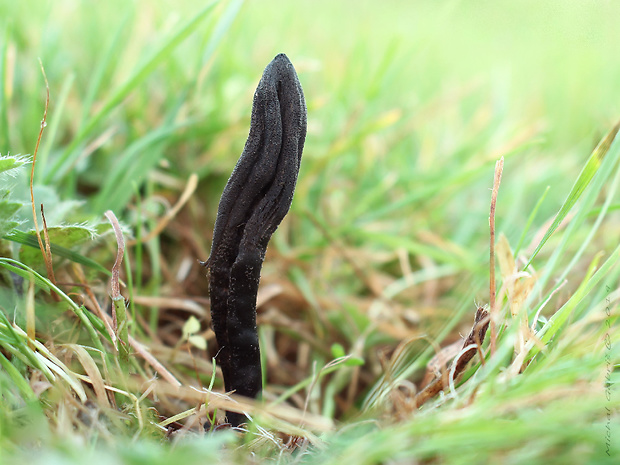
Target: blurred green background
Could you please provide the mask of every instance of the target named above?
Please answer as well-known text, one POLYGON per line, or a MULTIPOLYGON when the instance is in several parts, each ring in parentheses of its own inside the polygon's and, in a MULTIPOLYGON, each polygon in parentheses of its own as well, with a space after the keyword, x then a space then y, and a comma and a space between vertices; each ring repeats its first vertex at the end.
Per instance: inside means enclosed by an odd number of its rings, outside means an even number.
POLYGON ((315 211, 329 223, 358 228, 380 218, 396 222, 401 233, 421 227, 451 234, 457 243, 466 244, 482 216, 469 223, 460 212, 484 216, 492 162, 507 154, 504 188, 511 194, 509 215, 497 212, 507 231, 520 226, 547 184, 552 186, 551 196, 563 196, 592 147, 614 121, 620 109, 616 90, 620 77, 620 33, 613 20, 620 7, 616 2, 555 1, 477 2, 257 1, 221 3, 188 36, 132 83, 138 69, 168 38, 174 25, 195 15, 205 4, 192 1, 119 2, 60 1, 50 2, 21 0, 1 3, 5 76, 0 126, 0 153, 32 153, 42 114, 44 86, 36 58, 40 57, 50 80, 50 113, 37 168, 37 179, 56 182, 64 199, 86 195, 96 211, 124 208, 134 192, 130 184, 143 182, 151 169, 166 161, 165 173, 183 177, 194 170, 204 177, 218 175, 220 186, 238 157, 247 132, 251 94, 265 64, 277 53, 286 52, 297 68, 309 105, 309 133, 295 209, 315 211), (116 97, 110 108, 89 127, 98 111, 116 97), (415 219, 418 210, 424 210, 422 227, 415 219))
MULTIPOLYGON (((101 232, 102 213, 111 208, 127 227, 128 237, 149 231, 178 198, 192 172, 199 176, 198 188, 176 219, 140 253, 131 251, 136 295, 187 297, 203 303, 207 292, 205 274, 196 266, 184 282, 173 281, 184 260, 206 259, 219 196, 247 138, 253 92, 265 66, 277 53, 285 52, 296 67, 308 104, 308 132, 297 189, 289 216, 274 236, 263 272, 263 283, 283 283, 285 302, 277 309, 297 324, 284 329, 264 311, 262 326, 286 334, 282 358, 294 359, 297 342, 317 338, 308 359, 321 365, 330 360, 336 344, 366 360, 366 372, 353 403, 358 409, 383 368, 379 353, 392 350, 407 337, 455 338, 471 324, 472 300, 488 302, 488 216, 494 164, 502 155, 506 160, 497 208, 497 229, 528 258, 537 242, 536 235, 557 212, 593 148, 620 116, 620 2, 614 1, 324 1, 229 0, 211 4, 194 0, 154 1, 0 0, 0 154, 33 154, 45 105, 45 87, 38 58, 49 80, 50 105, 35 172, 35 203, 45 203, 48 226, 88 223, 101 232), (528 219, 549 185, 549 193, 528 226, 528 219)), ((595 252, 617 247, 619 214, 614 210, 595 236, 566 291, 574 291, 595 252)), ((24 201, 17 228, 26 231, 32 226, 28 190, 29 168, 1 180, 13 200, 24 201)), ((350 372, 344 372, 313 398, 308 410, 333 417, 347 409, 334 406, 333 397, 347 390, 350 372)), ((583 226, 566 248, 550 275, 558 276, 588 231, 583 226)), ((88 256, 109 267, 116 250, 109 245, 91 248, 88 256)), ((554 235, 533 266, 543 268, 558 239, 554 235)), ((281 392, 295 382, 273 375, 268 390, 281 392)), ((564 422, 561 408, 541 424, 553 429, 564 422)), ((516 462, 524 456, 511 437, 501 446, 513 451, 516 462)), ((25 262, 29 255, 12 243, 10 250, 25 262)), ((345 434, 338 438, 343 451, 353 440, 345 434)), ((143 312, 157 330, 158 313, 143 312)), ((469 428, 466 422, 455 427, 453 439, 469 428)), ((419 372, 432 353, 414 361, 419 372)), ((530 383, 523 391, 529 396, 539 388, 530 383)), ((427 426, 443 425, 430 413, 427 426)), ((459 464, 460 457, 456 448, 448 459, 459 464)), ((593 400, 588 414, 603 411, 593 400)), ((414 435, 426 434, 414 423, 410 423, 414 435)), ((310 362, 297 380, 311 374, 310 362)), ((422 340, 417 354, 429 348, 422 340)), ((601 438, 590 436, 590 446, 601 438)))

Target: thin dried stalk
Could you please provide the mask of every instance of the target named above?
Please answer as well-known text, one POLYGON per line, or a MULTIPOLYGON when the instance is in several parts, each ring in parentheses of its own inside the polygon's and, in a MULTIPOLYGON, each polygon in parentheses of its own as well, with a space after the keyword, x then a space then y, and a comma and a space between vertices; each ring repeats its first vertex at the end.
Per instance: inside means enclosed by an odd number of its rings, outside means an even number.
POLYGON ((496 341, 497 336, 495 323, 497 314, 496 305, 496 293, 495 270, 495 215, 498 192, 503 170, 504 160, 502 156, 497 162, 495 168, 494 181, 491 200, 489 220, 490 232, 490 294, 489 303, 491 315, 491 320, 490 324, 491 332, 490 350, 492 355, 495 353, 496 341))
MULTIPOLYGON (((44 130, 47 124, 46 122, 50 98, 49 85, 45 71, 41 60, 39 60, 40 67, 43 75, 46 88, 46 100, 44 110, 44 114, 40 125, 40 129, 33 155, 30 180, 30 190, 32 211, 35 233, 45 262, 48 278, 56 286, 56 281, 54 276, 52 258, 49 239, 47 232, 47 227, 45 224, 46 243, 45 247, 41 238, 35 206, 34 193, 33 187, 36 158, 44 130)), ((51 294, 55 301, 60 301, 59 296, 52 290, 51 294)), ((43 216, 43 205, 41 205, 42 214, 43 216)), ((44 225, 46 219, 43 217, 44 225)))
POLYGON ((111 290, 111 297, 113 304, 113 314, 114 328, 118 337, 117 349, 119 353, 120 361, 123 366, 129 367, 129 340, 127 311, 124 297, 120 294, 120 267, 123 259, 125 248, 124 238, 119 224, 117 219, 112 211, 108 210, 105 215, 111 223, 115 233, 118 248, 115 262, 112 269, 111 290))

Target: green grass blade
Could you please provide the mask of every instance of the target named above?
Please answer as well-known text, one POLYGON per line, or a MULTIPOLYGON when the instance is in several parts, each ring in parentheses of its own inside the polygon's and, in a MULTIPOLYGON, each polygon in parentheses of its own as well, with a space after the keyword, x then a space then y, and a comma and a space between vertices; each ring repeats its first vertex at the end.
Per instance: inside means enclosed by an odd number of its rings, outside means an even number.
POLYGON ((22 275, 26 273, 25 277, 28 279, 33 278, 39 287, 51 289, 55 291, 64 301, 68 303, 70 308, 81 321, 96 347, 103 352, 106 352, 99 336, 92 324, 86 315, 84 308, 77 305, 73 300, 47 279, 43 277, 38 273, 29 267, 15 260, 8 258, 0 257, 0 266, 10 269, 18 274, 22 275))
MULTIPOLYGON (((53 372, 57 374, 61 378, 71 386, 82 402, 87 402, 87 397, 85 391, 80 382, 64 365, 58 359, 52 360, 49 358, 45 357, 39 352, 35 352, 35 356, 53 372)), ((47 353, 48 357, 52 354, 47 353)))
POLYGON ((50 292, 50 287, 47 280, 43 279, 40 275, 37 274, 33 275, 27 270, 19 266, 17 261, 0 257, 0 266, 1 266, 26 280, 34 279, 36 286, 48 293, 50 292))
MULTIPOLYGON (((554 314, 540 331, 538 336, 543 345, 548 344, 551 339, 555 336, 567 320, 576 307, 598 284, 610 271, 617 263, 620 258, 620 246, 618 246, 602 266, 596 270, 600 256, 595 257, 589 268, 587 277, 567 302, 554 314)), ((529 357, 535 356, 540 350, 539 346, 535 345, 530 352, 529 357)))
POLYGON ((4 326, 12 335, 19 346, 19 350, 13 347, 4 346, 12 353, 19 356, 23 361, 24 357, 36 367, 42 370, 47 375, 48 379, 54 379, 54 373, 67 382, 74 390, 83 402, 86 402, 87 397, 83 387, 73 372, 43 344, 36 340, 32 340, 20 326, 12 326, 2 311, 0 314, 0 324, 4 326), (36 351, 32 349, 36 347, 36 351))
POLYGON ((216 25, 213 32, 209 38, 205 51, 202 57, 202 66, 207 65, 222 39, 232 24, 245 0, 232 0, 226 8, 216 25))
MULTIPOLYGON (((614 198, 620 182, 620 170, 617 170, 614 178, 609 186, 605 189, 606 199, 598 216, 585 237, 580 242, 580 246, 569 263, 564 269, 562 274, 557 279, 560 281, 564 280, 578 263, 592 241, 595 237, 607 214, 609 206, 614 198)), ((589 215, 590 208, 593 204, 598 196, 598 192, 603 192, 603 186, 605 179, 599 179, 593 186, 593 190, 584 200, 584 204, 583 209, 575 219, 577 221, 585 220, 589 215)))
POLYGON ((0 42, 0 155, 5 151, 8 152, 11 146, 9 137, 8 116, 9 108, 6 91, 7 87, 6 77, 7 71, 7 49, 10 37, 10 26, 6 24, 6 19, 5 17, 4 26, 4 33, 2 39, 0 42))
POLYGON ((17 388, 27 401, 36 401, 37 398, 29 384, 10 361, 0 352, 0 364, 5 372, 6 372, 16 388, 17 388))
POLYGON ((93 200, 95 212, 103 212, 107 210, 117 211, 123 208, 134 193, 132 183, 140 184, 147 175, 151 168, 155 166, 164 155, 163 149, 167 140, 173 133, 184 126, 172 124, 174 115, 170 115, 163 127, 152 131, 134 142, 119 156, 117 161, 106 177, 105 183, 101 191, 93 200))
POLYGON ((0 336, 1 334, 0 343, 5 350, 13 355, 25 365, 33 367, 41 370, 46 378, 51 381, 57 377, 54 374, 36 355, 35 351, 29 346, 25 336, 27 335, 20 327, 14 326, 8 319, 4 312, 0 310, 0 336))
POLYGON ((553 222, 532 254, 524 268, 526 270, 547 241, 555 231, 581 196, 602 164, 603 160, 609 151, 616 151, 620 150, 620 138, 616 139, 616 136, 620 128, 620 123, 618 123, 597 146, 593 152, 582 170, 564 203, 557 214, 553 222))
POLYGON ((153 70, 171 54, 173 50, 193 32, 213 8, 216 2, 212 2, 183 24, 148 58, 140 65, 124 84, 117 89, 103 105, 101 109, 84 125, 50 170, 45 177, 44 182, 48 183, 65 175, 79 154, 76 149, 83 143, 94 128, 137 87, 148 77, 153 70))
POLYGON ((514 256, 518 256, 526 236, 530 229, 535 217, 543 203, 549 192, 550 188, 548 185, 547 187, 539 199, 537 203, 530 214, 528 218, 525 226, 515 249, 514 256))
POLYGON ((118 50, 122 48, 121 41, 123 37, 123 33, 131 16, 133 15, 133 10, 126 14, 124 18, 120 21, 118 26, 108 46, 98 62, 90 78, 87 92, 83 104, 81 122, 87 121, 94 101, 100 90, 106 74, 112 70, 114 66, 118 64, 118 50))

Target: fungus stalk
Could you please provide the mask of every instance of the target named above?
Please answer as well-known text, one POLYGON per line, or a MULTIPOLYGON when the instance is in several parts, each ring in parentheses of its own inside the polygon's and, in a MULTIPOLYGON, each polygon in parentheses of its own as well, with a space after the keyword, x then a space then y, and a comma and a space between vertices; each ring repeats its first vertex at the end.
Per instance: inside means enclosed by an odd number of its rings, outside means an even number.
MULTIPOLYGON (((256 316, 256 301, 262 264, 270 238, 290 208, 297 179, 306 133, 306 107, 302 89, 293 65, 284 54, 279 54, 265 69, 254 95, 250 131, 243 151, 230 177, 221 197, 215 223, 211 253, 205 265, 209 270, 212 323, 219 349, 217 360, 222 370, 226 390, 250 398, 258 397, 262 389, 262 380, 256 316)), ((227 412, 228 422, 237 427, 246 420, 240 413, 227 412)))

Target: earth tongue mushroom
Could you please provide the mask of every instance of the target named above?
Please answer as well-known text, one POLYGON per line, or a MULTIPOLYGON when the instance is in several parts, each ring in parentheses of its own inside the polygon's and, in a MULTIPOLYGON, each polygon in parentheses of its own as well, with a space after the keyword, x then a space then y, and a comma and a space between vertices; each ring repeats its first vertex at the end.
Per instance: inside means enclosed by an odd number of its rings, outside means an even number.
MULTIPOLYGON (((270 238, 290 208, 297 179, 306 133, 306 107, 302 89, 293 65, 284 54, 278 54, 266 67, 254 95, 249 135, 242 153, 229 179, 221 197, 215 223, 211 253, 205 265, 209 270, 212 323, 219 349, 217 360, 222 370, 226 391, 255 399, 262 391, 262 381, 258 335, 256 320, 256 301, 262 264, 270 238)), ((245 415, 227 411, 228 421, 233 427, 245 422, 245 415)))

